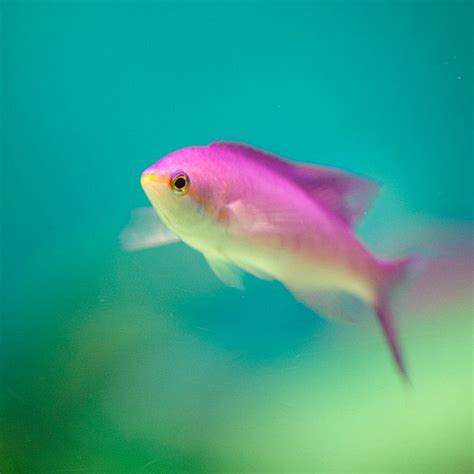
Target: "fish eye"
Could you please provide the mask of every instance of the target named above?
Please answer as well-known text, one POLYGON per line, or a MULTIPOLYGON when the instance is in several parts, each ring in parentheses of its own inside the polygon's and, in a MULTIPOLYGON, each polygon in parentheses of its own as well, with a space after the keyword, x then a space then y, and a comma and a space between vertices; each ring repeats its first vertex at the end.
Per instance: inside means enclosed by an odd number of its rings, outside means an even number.
POLYGON ((171 181, 171 187, 176 194, 181 194, 179 195, 185 194, 189 185, 189 177, 183 172, 179 172, 174 175, 174 176, 171 181))

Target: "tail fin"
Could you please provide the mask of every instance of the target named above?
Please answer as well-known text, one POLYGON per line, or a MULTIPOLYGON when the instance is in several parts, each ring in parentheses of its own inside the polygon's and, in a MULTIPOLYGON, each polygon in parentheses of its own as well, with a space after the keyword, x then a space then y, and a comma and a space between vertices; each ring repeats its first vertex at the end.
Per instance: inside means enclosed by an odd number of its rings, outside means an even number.
POLYGON ((409 379, 400 347, 392 309, 392 301, 400 286, 409 281, 419 266, 420 260, 418 257, 408 257, 399 260, 391 261, 384 261, 380 263, 381 271, 380 283, 377 300, 374 305, 374 308, 384 334, 388 343, 395 362, 401 374, 408 383, 409 379))

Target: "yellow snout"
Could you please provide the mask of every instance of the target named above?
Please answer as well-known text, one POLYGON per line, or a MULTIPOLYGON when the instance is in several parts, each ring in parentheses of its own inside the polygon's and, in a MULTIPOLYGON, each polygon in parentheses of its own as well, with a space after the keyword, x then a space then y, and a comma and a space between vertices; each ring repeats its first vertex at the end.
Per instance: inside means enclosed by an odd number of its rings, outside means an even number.
POLYGON ((156 183, 162 183, 169 184, 169 177, 148 173, 147 174, 143 174, 141 177, 141 185, 144 187, 149 184, 156 183))

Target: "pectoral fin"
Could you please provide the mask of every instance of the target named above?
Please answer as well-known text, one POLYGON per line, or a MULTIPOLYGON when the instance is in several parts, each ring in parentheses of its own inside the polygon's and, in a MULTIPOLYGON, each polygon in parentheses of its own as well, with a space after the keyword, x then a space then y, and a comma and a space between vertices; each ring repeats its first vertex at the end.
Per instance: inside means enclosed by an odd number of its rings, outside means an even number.
POLYGON ((254 235, 265 236, 263 235, 287 234, 299 224, 292 215, 273 208, 266 203, 251 202, 243 199, 232 202, 225 206, 223 214, 229 229, 233 234, 250 236, 254 235))
POLYGON ((181 240, 163 223, 154 209, 150 207, 145 208, 138 208, 133 210, 130 221, 124 230, 120 233, 120 239, 123 249, 130 251, 134 251, 164 245, 181 240))

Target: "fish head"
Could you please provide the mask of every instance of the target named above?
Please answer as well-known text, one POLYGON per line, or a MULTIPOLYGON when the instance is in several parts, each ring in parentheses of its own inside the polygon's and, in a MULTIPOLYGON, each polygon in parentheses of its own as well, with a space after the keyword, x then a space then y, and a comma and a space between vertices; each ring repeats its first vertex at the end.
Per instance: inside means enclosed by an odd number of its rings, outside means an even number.
POLYGON ((219 180, 218 164, 206 147, 193 146, 181 149, 162 158, 143 172, 141 178, 141 184, 152 205, 165 223, 175 232, 181 236, 192 233, 195 229, 209 224, 209 220, 215 213, 219 205, 218 187, 215 182, 219 180))

